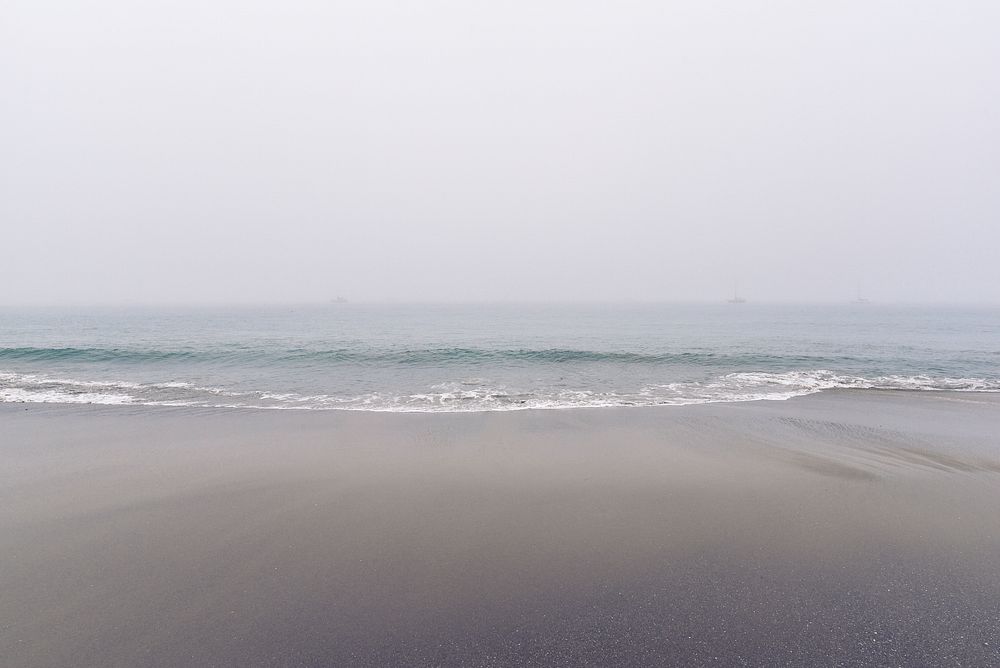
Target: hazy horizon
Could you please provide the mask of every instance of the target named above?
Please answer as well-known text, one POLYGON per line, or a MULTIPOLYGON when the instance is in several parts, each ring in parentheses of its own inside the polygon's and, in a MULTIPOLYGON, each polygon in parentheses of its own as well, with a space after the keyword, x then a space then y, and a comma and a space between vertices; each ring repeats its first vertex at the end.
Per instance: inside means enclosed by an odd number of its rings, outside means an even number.
POLYGON ((846 303, 861 294, 875 304, 1000 304, 1000 126, 997 122, 1000 5, 988 2, 843 3, 828 5, 677 2, 579 3, 224 2, 133 5, 122 0, 40 3, 14 0, 0 9, 0 82, 10 97, 0 109, 0 211, 7 278, 0 290, 1 305, 319 304, 341 295, 356 303, 718 303, 732 296, 734 282, 749 303, 846 303))
POLYGON ((948 308, 991 309, 1000 308, 1000 302, 982 301, 875 301, 866 297, 859 303, 856 297, 818 301, 767 299, 748 299, 741 294, 745 301, 737 305, 727 303, 732 295, 714 300, 692 299, 659 300, 647 299, 594 300, 578 299, 547 300, 543 299, 529 300, 399 300, 389 299, 349 300, 340 304, 334 299, 320 300, 246 301, 173 300, 155 301, 128 300, 114 301, 46 301, 0 303, 1 309, 166 309, 289 308, 371 306, 400 306, 457 307, 468 306, 525 307, 544 306, 563 307, 694 306, 722 305, 736 309, 758 306, 795 307, 849 306, 861 309, 885 307, 900 308, 948 308))

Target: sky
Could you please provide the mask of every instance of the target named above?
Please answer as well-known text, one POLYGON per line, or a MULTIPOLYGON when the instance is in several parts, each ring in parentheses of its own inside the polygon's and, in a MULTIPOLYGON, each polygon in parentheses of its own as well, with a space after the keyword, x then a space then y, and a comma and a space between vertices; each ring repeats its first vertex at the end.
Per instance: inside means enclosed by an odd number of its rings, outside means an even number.
POLYGON ((861 294, 875 302, 1000 302, 1000 2, 852 1, 462 1, 6 0, 0 10, 0 237, 5 278, 0 284, 0 304, 307 302, 342 296, 357 301, 719 301, 738 289, 749 301, 848 301, 861 294))

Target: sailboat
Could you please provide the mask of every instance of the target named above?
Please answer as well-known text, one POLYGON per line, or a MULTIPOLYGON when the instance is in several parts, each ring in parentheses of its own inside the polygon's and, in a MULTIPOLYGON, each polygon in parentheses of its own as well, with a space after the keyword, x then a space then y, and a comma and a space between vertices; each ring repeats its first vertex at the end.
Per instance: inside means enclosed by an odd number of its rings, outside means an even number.
POLYGON ((866 298, 862 297, 860 283, 857 290, 857 297, 854 303, 859 304, 867 304, 871 302, 866 298))
POLYGON ((734 284, 734 293, 732 298, 728 299, 728 303, 733 304, 741 304, 746 303, 746 300, 738 295, 738 286, 734 284))

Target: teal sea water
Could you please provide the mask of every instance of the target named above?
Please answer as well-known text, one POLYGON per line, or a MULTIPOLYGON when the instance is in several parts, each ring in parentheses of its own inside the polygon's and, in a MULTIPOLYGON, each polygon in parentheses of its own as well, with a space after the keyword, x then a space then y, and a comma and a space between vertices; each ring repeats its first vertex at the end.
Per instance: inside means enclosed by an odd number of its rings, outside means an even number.
POLYGON ((387 305, 331 304, 318 306, 215 308, 0 309, 0 402, 63 402, 109 404, 403 411, 462 411, 615 406, 640 406, 783 399, 834 388, 969 391, 1000 391, 1000 308, 903 307, 863 304, 827 306, 755 305, 387 305))

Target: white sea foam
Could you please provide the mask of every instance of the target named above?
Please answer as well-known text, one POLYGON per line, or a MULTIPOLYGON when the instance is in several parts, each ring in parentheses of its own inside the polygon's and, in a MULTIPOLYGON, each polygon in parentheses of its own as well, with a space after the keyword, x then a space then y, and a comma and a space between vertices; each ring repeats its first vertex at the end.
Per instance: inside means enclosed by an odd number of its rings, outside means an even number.
POLYGON ((52 403, 97 404, 115 405, 136 403, 135 398, 128 395, 92 392, 64 392, 50 389, 46 390, 34 390, 26 388, 6 387, 0 389, 0 403, 52 403))
POLYGON ((736 385, 744 387, 760 387, 779 386, 791 388, 791 391, 818 391, 828 389, 875 389, 898 390, 975 391, 1000 391, 1000 379, 968 378, 935 378, 925 375, 885 375, 868 378, 860 376, 840 374, 826 370, 796 371, 780 373, 746 372, 730 374, 723 377, 736 385))
POLYGON ((245 391, 216 387, 206 387, 179 381, 143 384, 130 381, 86 380, 30 374, 0 372, 0 402, 121 404, 171 406, 198 406, 222 408, 299 409, 331 409, 394 412, 455 412, 641 406, 673 406, 708 403, 787 399, 831 389, 975 392, 1000 392, 1000 379, 976 378, 935 378, 924 375, 855 376, 826 370, 731 373, 700 382, 675 382, 645 385, 633 391, 600 391, 595 389, 539 387, 524 389, 491 384, 480 378, 435 384, 425 391, 406 394, 371 392, 355 395, 309 394, 272 391, 245 391))
POLYGON ((144 386, 140 384, 126 381, 108 381, 72 379, 57 377, 52 377, 35 374, 0 373, 0 385, 15 384, 26 387, 35 386, 46 386, 57 385, 69 388, 108 388, 137 389, 144 386))

